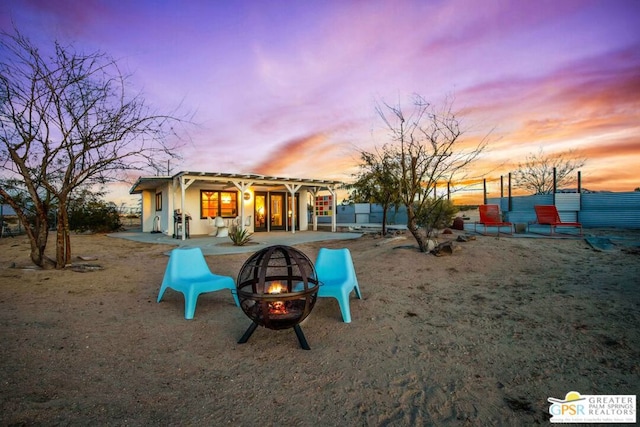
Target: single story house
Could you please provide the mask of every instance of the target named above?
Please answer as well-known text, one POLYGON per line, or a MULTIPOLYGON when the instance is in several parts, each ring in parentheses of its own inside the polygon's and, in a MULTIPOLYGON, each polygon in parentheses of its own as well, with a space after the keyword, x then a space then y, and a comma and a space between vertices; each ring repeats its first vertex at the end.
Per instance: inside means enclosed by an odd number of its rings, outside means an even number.
POLYGON ((267 232, 277 230, 295 231, 309 229, 308 203, 313 203, 313 230, 317 230, 317 216, 332 216, 332 231, 336 232, 336 190, 344 183, 336 181, 268 176, 253 174, 242 174, 183 171, 171 176, 140 177, 130 189, 130 194, 140 194, 142 198, 141 222, 143 232, 158 232, 184 239, 190 235, 206 235, 211 233, 215 226, 216 219, 222 218, 227 226, 234 224, 251 232, 267 232))

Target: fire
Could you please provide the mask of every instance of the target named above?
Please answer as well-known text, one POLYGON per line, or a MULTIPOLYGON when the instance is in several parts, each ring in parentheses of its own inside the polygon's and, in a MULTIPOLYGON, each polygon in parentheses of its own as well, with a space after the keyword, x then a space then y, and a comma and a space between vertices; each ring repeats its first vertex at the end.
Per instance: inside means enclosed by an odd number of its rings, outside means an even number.
MULTIPOLYGON (((286 314, 287 312, 284 301, 277 301, 269 303, 268 307, 271 314, 286 314)), ((285 288, 279 282, 271 283, 267 291, 268 294, 278 294, 283 293, 285 288)))
POLYGON ((269 294, 279 294, 283 292, 284 288, 279 282, 272 282, 267 290, 268 295, 269 294))

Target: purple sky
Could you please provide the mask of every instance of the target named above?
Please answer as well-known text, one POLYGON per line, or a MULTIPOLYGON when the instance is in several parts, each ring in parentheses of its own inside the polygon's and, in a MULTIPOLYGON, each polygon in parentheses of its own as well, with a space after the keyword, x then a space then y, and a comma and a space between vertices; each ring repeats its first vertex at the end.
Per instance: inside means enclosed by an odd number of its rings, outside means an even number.
POLYGON ((375 101, 402 102, 407 110, 413 92, 440 106, 447 96, 455 98, 454 108, 460 111, 470 142, 492 131, 490 148, 476 165, 477 171, 493 170, 488 178, 496 179, 514 169, 525 156, 542 148, 546 154, 572 149, 588 159, 582 173, 584 188, 630 191, 640 185, 640 0, 557 0, 287 1, 140 1, 4 0, 0 5, 0 27, 11 31, 13 21, 19 30, 36 41, 60 40, 108 53, 133 75, 132 82, 155 108, 169 112, 180 106, 181 111, 192 112, 199 126, 189 129, 190 140, 179 164, 172 164, 172 174, 181 170, 253 173, 284 176, 348 180, 358 159, 357 151, 389 142, 374 109, 375 101))

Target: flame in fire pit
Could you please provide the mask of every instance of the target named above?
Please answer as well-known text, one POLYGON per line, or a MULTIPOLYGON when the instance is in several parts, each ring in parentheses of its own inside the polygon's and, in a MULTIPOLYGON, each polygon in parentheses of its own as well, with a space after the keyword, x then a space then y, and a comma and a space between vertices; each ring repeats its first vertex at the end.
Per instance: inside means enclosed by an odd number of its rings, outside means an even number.
MULTIPOLYGON (((268 302, 268 309, 270 314, 279 315, 287 314, 287 309, 284 301, 277 301, 273 302, 268 302)), ((274 282, 270 284, 267 290, 267 294, 278 294, 283 293, 284 287, 280 282, 274 282)))
POLYGON ((267 293, 270 294, 281 294, 284 288, 281 283, 277 282, 272 282, 274 283, 271 283, 267 290, 267 293))

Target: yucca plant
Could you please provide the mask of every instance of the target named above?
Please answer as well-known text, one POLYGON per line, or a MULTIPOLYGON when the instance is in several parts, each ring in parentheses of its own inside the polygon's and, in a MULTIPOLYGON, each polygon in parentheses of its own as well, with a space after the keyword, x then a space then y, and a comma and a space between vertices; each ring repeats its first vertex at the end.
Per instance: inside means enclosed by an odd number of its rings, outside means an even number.
POLYGON ((243 229, 239 227, 237 227, 229 233, 229 237, 235 246, 242 246, 250 242, 252 238, 252 233, 249 233, 247 229, 243 229))

